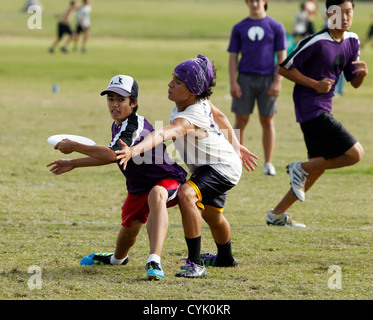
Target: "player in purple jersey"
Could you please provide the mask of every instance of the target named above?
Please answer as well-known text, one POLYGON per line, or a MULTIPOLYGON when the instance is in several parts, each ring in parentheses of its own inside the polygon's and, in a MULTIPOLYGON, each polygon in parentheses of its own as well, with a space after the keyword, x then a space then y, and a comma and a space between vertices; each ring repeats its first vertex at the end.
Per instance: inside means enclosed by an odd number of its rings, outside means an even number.
MULTIPOLYGON (((81 260, 82 265, 102 264, 116 265, 128 263, 128 255, 130 248, 134 245, 141 226, 147 222, 147 228, 150 244, 150 253, 146 267, 148 279, 159 279, 165 277, 161 265, 160 258, 168 227, 168 217, 167 208, 177 204, 177 193, 179 186, 186 181, 186 172, 177 164, 169 159, 165 145, 161 144, 158 148, 154 148, 145 153, 133 158, 128 162, 126 171, 121 170, 125 177, 128 191, 127 197, 122 207, 122 226, 117 239, 115 253, 92 253, 81 260)), ((68 154, 75 151, 87 155, 87 157, 68 160, 59 160, 51 162, 47 166, 52 166, 51 172, 57 175, 67 172, 79 167, 98 166, 117 162, 115 151, 121 149, 120 140, 131 146, 136 145, 154 130, 151 124, 143 117, 137 114, 138 104, 138 83, 131 77, 120 74, 112 78, 107 89, 100 94, 107 95, 107 103, 110 114, 114 121, 112 125, 112 139, 109 146, 88 146, 65 139, 58 143, 55 148, 63 153, 68 154)))
POLYGON ((352 24, 354 9, 354 0, 326 0, 328 23, 328 28, 302 40, 297 47, 281 65, 279 72, 285 77, 295 83, 293 95, 297 122, 300 123, 308 153, 308 161, 304 162, 296 161, 289 164, 288 169, 290 180, 291 188, 275 208, 269 211, 267 215, 267 224, 280 225, 289 225, 305 227, 292 221, 286 212, 296 200, 304 201, 306 192, 326 170, 344 167, 355 164, 361 160, 364 152, 361 144, 332 116, 332 101, 335 85, 342 71, 346 79, 354 88, 358 88, 363 82, 368 72, 367 66, 364 61, 359 61, 359 40, 356 34, 348 31, 352 24))
POLYGON ((258 105, 260 123, 262 128, 262 139, 264 151, 264 165, 263 170, 266 175, 275 175, 276 171, 272 163, 275 140, 275 132, 274 117, 277 107, 277 98, 281 90, 282 78, 278 73, 278 63, 283 61, 286 57, 286 34, 284 26, 279 22, 266 14, 267 0, 245 0, 250 12, 249 16, 234 26, 231 35, 228 49, 229 55, 229 70, 231 95, 233 99, 232 104, 232 111, 236 116, 234 128, 239 130, 240 143, 244 144, 244 132, 254 108, 256 100, 258 105), (275 54, 277 58, 277 64, 275 64, 275 54))

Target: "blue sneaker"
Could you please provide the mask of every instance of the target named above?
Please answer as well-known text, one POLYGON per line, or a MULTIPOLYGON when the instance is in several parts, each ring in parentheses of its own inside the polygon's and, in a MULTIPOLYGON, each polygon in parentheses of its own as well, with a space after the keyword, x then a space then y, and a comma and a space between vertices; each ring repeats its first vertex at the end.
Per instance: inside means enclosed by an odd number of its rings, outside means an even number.
MULTIPOLYGON (((80 264, 83 265, 111 265, 110 260, 111 256, 115 253, 93 253, 81 259, 80 264)), ((127 264, 129 260, 128 257, 120 264, 123 265, 127 264)))
POLYGON ((145 268, 147 272, 147 276, 148 280, 160 280, 164 278, 164 273, 161 265, 160 264, 155 262, 156 261, 152 261, 148 263, 147 263, 145 267, 145 268))

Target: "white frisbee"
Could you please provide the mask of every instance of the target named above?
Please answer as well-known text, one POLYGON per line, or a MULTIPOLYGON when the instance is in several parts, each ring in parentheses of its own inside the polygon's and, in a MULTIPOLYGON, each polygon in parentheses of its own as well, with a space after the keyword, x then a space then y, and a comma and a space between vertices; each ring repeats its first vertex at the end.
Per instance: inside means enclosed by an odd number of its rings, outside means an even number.
POLYGON ((47 140, 47 142, 53 146, 54 146, 59 142, 64 139, 68 139, 82 144, 89 145, 96 145, 96 143, 92 140, 86 137, 81 136, 77 135, 65 134, 57 134, 59 135, 54 135, 49 137, 47 140))

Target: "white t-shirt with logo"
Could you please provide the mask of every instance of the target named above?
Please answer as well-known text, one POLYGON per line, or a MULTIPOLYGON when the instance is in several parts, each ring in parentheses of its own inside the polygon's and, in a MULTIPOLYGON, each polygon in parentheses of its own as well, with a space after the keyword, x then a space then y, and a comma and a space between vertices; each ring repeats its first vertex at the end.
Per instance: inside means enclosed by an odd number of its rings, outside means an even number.
POLYGON ((194 104, 189 106, 183 111, 179 113, 176 104, 171 112, 170 121, 171 124, 176 118, 183 118, 193 125, 197 126, 199 130, 189 130, 186 135, 175 140, 174 144, 184 162, 187 166, 189 171, 192 173, 199 167, 206 165, 210 166, 229 181, 233 184, 237 184, 242 174, 242 166, 240 158, 233 148, 229 141, 225 138, 219 127, 214 121, 210 105, 207 100, 202 100, 194 104))

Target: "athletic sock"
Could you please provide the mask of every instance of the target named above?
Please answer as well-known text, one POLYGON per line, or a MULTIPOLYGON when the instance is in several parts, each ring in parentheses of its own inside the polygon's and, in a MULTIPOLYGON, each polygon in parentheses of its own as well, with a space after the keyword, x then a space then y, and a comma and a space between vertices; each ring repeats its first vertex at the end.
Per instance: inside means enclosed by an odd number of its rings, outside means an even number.
POLYGON ((185 237, 188 249, 188 258, 190 261, 196 263, 194 264, 202 265, 201 259, 200 258, 201 240, 201 236, 198 237, 193 239, 185 237))
POLYGON ((160 264, 161 260, 160 256, 159 256, 155 254, 150 254, 148 259, 147 263, 151 263, 149 262, 153 261, 157 263, 160 264))
POLYGON ((232 253, 231 244, 231 240, 230 240, 225 244, 220 244, 216 243, 217 249, 217 255, 216 264, 219 265, 230 265, 233 261, 234 259, 232 253))
POLYGON ((122 259, 117 259, 114 257, 114 253, 110 258, 110 264, 115 265, 120 265, 128 256, 128 255, 122 259))

